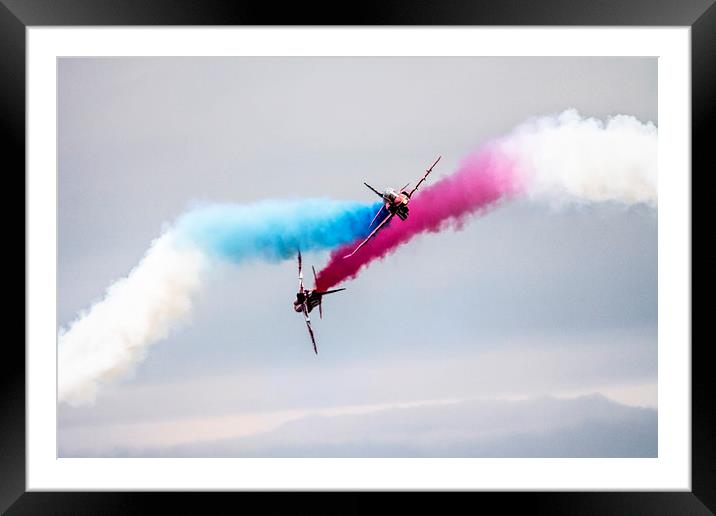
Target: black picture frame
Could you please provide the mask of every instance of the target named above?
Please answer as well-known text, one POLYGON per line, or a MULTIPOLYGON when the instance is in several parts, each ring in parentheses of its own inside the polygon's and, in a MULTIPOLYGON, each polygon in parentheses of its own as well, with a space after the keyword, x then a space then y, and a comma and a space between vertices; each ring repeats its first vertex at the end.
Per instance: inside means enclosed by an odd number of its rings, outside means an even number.
MULTIPOLYGON (((692 222, 706 220, 693 211, 695 197, 709 191, 703 184, 714 162, 707 163, 708 130, 715 123, 716 92, 716 7, 713 0, 537 0, 368 1, 346 5, 301 2, 279 7, 270 2, 205 0, 0 0, 0 128, 8 179, 25 171, 25 29, 29 26, 136 25, 467 25, 686 26, 691 27, 692 120, 692 222), (699 189, 693 189, 697 169, 699 189)), ((242 503, 263 502, 271 495, 271 513, 282 511, 281 504, 293 512, 363 513, 385 504, 382 493, 353 493, 343 497, 339 504, 317 505, 315 499, 302 493, 288 493, 275 498, 276 493, 228 493, 26 492, 25 403, 25 349, 18 338, 3 342, 5 360, 0 380, 0 510, 9 514, 105 514, 146 512, 150 506, 160 504, 166 510, 175 505, 182 513, 209 512, 215 503, 233 502, 235 497, 243 497, 242 503)), ((713 514, 716 509, 716 409, 709 395, 715 385, 707 356, 710 339, 692 339, 692 492, 600 492, 463 493, 450 498, 452 503, 463 503, 468 495, 471 503, 498 503, 501 511, 519 509, 548 514, 713 514)), ((444 512, 445 497, 427 497, 417 492, 408 500, 400 500, 402 514, 413 507, 444 512)), ((693 258, 696 246, 692 244, 692 269, 699 272, 698 290, 706 292, 714 287, 714 254, 702 265, 693 258)), ((693 306, 704 311, 708 305, 693 306)))

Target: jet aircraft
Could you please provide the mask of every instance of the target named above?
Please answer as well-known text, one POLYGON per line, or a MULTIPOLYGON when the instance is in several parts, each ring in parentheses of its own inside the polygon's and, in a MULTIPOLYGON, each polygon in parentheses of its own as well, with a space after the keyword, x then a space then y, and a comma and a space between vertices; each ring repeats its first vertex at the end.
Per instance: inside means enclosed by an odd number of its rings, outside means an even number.
MULTIPOLYGON (((311 320, 309 314, 317 305, 318 307, 321 320, 323 312, 322 307, 322 296, 345 290, 345 288, 323 291, 318 291, 316 288, 312 289, 306 289, 303 284, 302 263, 302 259, 300 251, 298 251, 298 267, 299 289, 296 295, 296 299, 293 303, 293 307, 295 311, 304 315, 305 321, 313 346, 314 352, 318 354, 314 332, 311 325, 311 320)), ((314 285, 316 280, 316 272, 314 266, 313 270, 314 278, 314 285)))
POLYGON ((441 156, 439 156, 426 171, 422 178, 418 181, 414 188, 408 192, 406 189, 410 183, 401 188, 399 193, 392 188, 387 189, 381 193, 370 185, 366 183, 363 184, 375 193, 383 200, 383 204, 374 217, 369 227, 372 227, 379 215, 384 212, 388 212, 381 221, 361 243, 349 254, 343 257, 348 258, 352 256, 373 238, 384 227, 397 215, 403 221, 407 219, 409 215, 409 210, 408 205, 412 196, 419 187, 426 179, 429 174, 441 158, 441 156))

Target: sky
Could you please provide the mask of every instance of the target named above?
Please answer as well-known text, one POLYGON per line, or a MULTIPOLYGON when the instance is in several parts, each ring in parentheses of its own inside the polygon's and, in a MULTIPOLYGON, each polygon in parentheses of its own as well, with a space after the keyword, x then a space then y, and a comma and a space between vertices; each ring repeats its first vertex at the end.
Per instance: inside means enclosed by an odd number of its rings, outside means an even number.
MULTIPOLYGON (((556 205, 526 199, 511 201, 469 221, 462 230, 420 236, 344 285, 348 290, 325 299, 325 318, 315 324, 320 354, 314 356, 301 316, 292 311, 296 282, 295 262, 219 264, 196 300, 193 316, 152 347, 130 375, 103 387, 94 405, 58 405, 59 456, 506 456, 655 456, 657 451, 657 214, 654 208, 613 203, 556 205)), ((437 179, 451 172, 465 155, 531 117, 576 108, 584 116, 627 114, 657 124, 657 60, 648 58, 63 58, 58 61, 59 161, 58 325, 64 328, 137 264, 153 239, 186 210, 203 203, 320 197, 373 202, 362 181, 384 188, 416 180, 438 154, 444 156, 433 173, 437 179)), ((329 255, 307 252, 303 262, 321 268, 329 255)))

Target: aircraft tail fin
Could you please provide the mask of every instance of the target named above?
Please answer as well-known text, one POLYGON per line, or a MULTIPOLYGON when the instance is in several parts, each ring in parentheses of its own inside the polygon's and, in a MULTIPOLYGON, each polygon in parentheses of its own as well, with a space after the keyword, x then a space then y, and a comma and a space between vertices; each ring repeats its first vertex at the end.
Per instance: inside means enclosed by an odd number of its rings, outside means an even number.
POLYGON ((320 292, 321 295, 326 295, 334 293, 341 291, 346 290, 346 288, 338 288, 340 289, 336 289, 325 291, 320 292))

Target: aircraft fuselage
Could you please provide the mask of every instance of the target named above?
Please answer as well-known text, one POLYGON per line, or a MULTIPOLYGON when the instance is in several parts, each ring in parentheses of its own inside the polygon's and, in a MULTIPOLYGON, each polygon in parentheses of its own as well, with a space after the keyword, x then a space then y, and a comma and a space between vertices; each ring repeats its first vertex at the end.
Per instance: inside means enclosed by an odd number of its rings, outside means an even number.
POLYGON ((307 309, 309 313, 319 304, 321 295, 320 294, 316 294, 314 290, 307 289, 303 292, 296 293, 296 299, 293 303, 294 310, 299 313, 303 311, 303 305, 305 301, 307 309))
POLYGON ((404 192, 398 193, 390 187, 383 194, 383 198, 385 202, 385 209, 391 213, 397 215, 402 220, 407 220, 409 213, 408 204, 411 198, 404 192))

